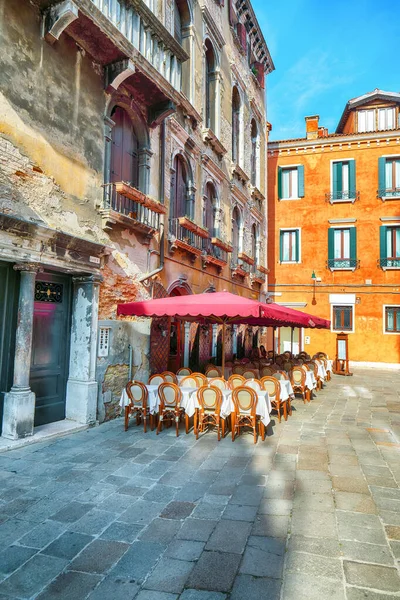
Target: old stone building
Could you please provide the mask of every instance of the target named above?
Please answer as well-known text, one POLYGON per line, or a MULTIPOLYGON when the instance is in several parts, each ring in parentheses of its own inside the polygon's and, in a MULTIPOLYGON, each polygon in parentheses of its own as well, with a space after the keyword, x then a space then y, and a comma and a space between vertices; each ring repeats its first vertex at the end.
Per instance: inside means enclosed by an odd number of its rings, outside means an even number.
MULTIPOLYGON (((3 437, 16 438, 33 434, 33 426, 66 419, 86 424, 112 417, 117 411, 118 396, 130 373, 144 380, 150 370, 191 362, 198 365, 219 351, 217 329, 149 321, 116 319, 117 303, 137 299, 226 289, 245 296, 262 297, 266 278, 264 234, 266 223, 266 178, 265 77, 274 67, 250 1, 197 0, 19 0, 0 0, 0 90, 0 419, 3 437)), ((231 353, 252 342, 246 331, 231 330, 231 353)))

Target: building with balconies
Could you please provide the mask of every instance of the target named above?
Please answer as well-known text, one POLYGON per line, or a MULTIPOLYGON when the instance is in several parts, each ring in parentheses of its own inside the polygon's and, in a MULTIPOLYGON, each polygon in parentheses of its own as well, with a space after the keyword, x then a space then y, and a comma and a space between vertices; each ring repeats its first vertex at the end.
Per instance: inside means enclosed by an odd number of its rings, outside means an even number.
MULTIPOLYGON (((295 343, 312 355, 322 350, 335 357, 337 333, 348 333, 350 361, 399 367, 400 357, 400 299, 399 280, 400 258, 400 157, 399 146, 400 124, 400 94, 375 90, 347 102, 335 133, 329 133, 319 122, 319 116, 306 117, 306 136, 301 139, 270 141, 268 147, 268 229, 269 233, 268 264, 270 271, 268 283, 270 294, 276 302, 306 310, 331 320, 331 331, 321 330, 309 332, 299 338, 299 332, 295 331, 295 343)), ((291 348, 291 332, 282 328, 276 340, 280 352, 291 348)))
MULTIPOLYGON (((262 297, 266 277, 264 235, 266 216, 265 196, 266 182, 265 77, 274 67, 250 1, 186 0, 3 0, 0 27, 1 58, 0 133, 0 268, 2 284, 0 291, 0 420, 3 437, 16 438, 31 435, 34 426, 67 419, 80 425, 110 418, 118 412, 118 397, 130 374, 144 381, 150 371, 186 363, 200 365, 218 351, 218 329, 166 322, 116 319, 117 303, 143 298, 227 289, 252 297, 262 297)), ((231 331, 231 351, 243 351, 242 333, 231 331)))

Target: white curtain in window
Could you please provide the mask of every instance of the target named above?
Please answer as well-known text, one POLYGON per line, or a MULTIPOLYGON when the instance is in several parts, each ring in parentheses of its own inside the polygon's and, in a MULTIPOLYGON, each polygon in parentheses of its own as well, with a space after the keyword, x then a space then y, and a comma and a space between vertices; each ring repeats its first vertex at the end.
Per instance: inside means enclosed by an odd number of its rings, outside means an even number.
POLYGON ((359 111, 358 114, 358 132, 365 132, 366 130, 366 116, 365 111, 359 111))
POLYGON ((297 261, 296 254, 296 231, 288 231, 283 233, 283 246, 282 261, 297 261))
POLYGON ((385 166, 385 188, 390 191, 393 187, 393 162, 387 160, 385 166))
POLYGON ((393 331, 394 329, 394 313, 393 309, 386 309, 387 313, 387 330, 389 331, 393 331))
POLYGON ((395 118, 395 108, 382 108, 384 109, 379 109, 378 114, 378 126, 379 130, 390 130, 394 128, 395 118))
POLYGON ((373 110, 369 110, 367 111, 366 112, 366 130, 367 132, 371 132, 375 130, 375 125, 374 121, 375 119, 375 111, 373 110))
POLYGON ((298 198, 298 171, 296 167, 292 169, 284 169, 282 172, 282 198, 298 198))
POLYGON ((350 230, 346 229, 347 230, 336 229, 334 232, 334 259, 350 259, 350 230), (343 242, 343 247, 341 246, 343 242))
POLYGON ((342 163, 342 192, 344 193, 348 193, 349 191, 349 165, 347 162, 343 162, 345 163, 342 163))

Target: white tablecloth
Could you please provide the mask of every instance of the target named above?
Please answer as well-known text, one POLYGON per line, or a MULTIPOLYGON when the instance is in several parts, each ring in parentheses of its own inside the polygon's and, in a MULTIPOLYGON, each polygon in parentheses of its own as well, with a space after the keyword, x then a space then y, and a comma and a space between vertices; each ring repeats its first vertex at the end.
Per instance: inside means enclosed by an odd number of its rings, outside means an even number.
MULTIPOLYGON (((159 402, 158 389, 158 385, 147 384, 145 386, 148 392, 148 402, 150 413, 154 414, 158 412, 159 402)), ((121 394, 120 403, 118 404, 123 408, 130 403, 125 387, 121 394)))
POLYGON ((289 380, 285 380, 281 379, 282 380, 278 380, 280 385, 280 395, 281 401, 285 401, 290 397, 294 396, 294 393, 292 388, 291 383, 289 380))
POLYGON ((325 380, 327 375, 326 370, 323 364, 317 363, 318 370, 318 374, 321 379, 325 380))
MULTIPOLYGON (((261 420, 266 427, 270 423, 270 418, 269 413, 271 412, 272 408, 268 393, 268 392, 263 390, 257 393, 258 399, 256 409, 256 414, 260 416, 261 420)), ((221 417, 228 417, 234 410, 234 404, 232 398, 232 390, 222 390, 223 400, 221 408, 221 417)))
POLYGON ((305 384, 306 382, 306 387, 310 390, 316 389, 317 385, 317 383, 313 372, 311 371, 306 371, 306 377, 305 384))
POLYGON ((333 368, 333 361, 329 359, 327 359, 327 365, 326 370, 332 372, 333 368))

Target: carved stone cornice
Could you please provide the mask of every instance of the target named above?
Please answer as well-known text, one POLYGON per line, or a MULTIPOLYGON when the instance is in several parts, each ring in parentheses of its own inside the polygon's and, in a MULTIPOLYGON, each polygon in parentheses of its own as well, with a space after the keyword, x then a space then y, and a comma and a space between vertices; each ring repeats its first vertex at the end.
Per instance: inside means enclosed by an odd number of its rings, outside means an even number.
POLYGON ((196 157, 198 157, 201 151, 199 147, 191 136, 186 130, 178 121, 178 120, 173 117, 169 119, 168 124, 172 134, 175 136, 182 146, 185 151, 191 154, 196 157))
POLYGON ((243 91, 246 90, 246 86, 242 78, 236 63, 232 62, 231 65, 231 70, 234 77, 237 81, 237 82, 243 91))
POLYGON ((250 99, 250 105, 252 110, 256 116, 258 120, 260 125, 264 128, 265 116, 265 108, 264 111, 259 107, 254 97, 250 99))
POLYGON ((247 204, 249 198, 238 188, 236 184, 231 184, 231 191, 233 196, 243 205, 247 204))
POLYGON ((222 170, 208 154, 203 153, 201 156, 202 163, 207 170, 220 182, 227 178, 225 174, 222 170))
POLYGON ((36 263, 20 263, 13 265, 13 269, 16 271, 22 272, 37 273, 43 271, 43 267, 40 264, 36 263))
POLYGON ((220 49, 225 45, 225 41, 220 31, 220 29, 215 22, 207 6, 203 6, 201 9, 203 16, 204 22, 211 35, 214 39, 220 49))

